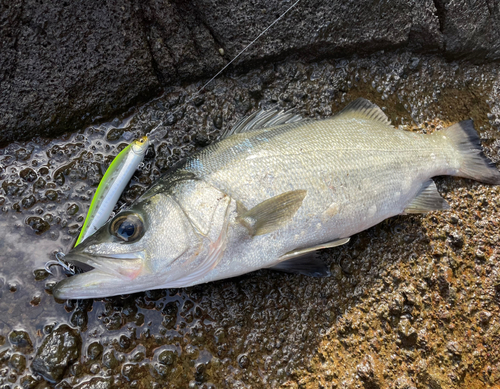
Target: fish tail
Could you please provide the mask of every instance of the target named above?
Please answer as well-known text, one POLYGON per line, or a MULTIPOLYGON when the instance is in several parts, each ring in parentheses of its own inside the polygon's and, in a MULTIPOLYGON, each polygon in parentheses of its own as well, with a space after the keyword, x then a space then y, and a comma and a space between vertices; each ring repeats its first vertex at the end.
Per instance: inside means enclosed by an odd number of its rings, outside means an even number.
POLYGON ((500 184, 500 173, 493 162, 486 157, 482 149, 479 136, 474 127, 472 120, 467 120, 455 124, 442 131, 435 133, 436 136, 445 136, 458 152, 460 161, 459 170, 456 175, 472 179, 489 184, 500 184))

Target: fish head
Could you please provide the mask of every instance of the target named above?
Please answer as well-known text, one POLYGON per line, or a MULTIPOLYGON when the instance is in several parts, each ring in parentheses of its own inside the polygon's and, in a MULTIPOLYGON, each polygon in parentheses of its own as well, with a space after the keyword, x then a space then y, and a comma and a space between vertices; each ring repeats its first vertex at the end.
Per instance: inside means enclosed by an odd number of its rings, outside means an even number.
POLYGON ((119 213, 98 230, 69 252, 64 259, 86 271, 70 277, 58 283, 53 291, 55 297, 61 299, 95 298, 132 293, 165 287, 171 281, 183 276, 182 265, 193 260, 199 252, 202 239, 194 230, 185 214, 173 198, 163 193, 159 193, 137 203, 127 210, 119 213))
POLYGON ((139 155, 141 155, 145 154, 148 148, 149 144, 149 140, 147 136, 142 137, 134 140, 131 145, 133 152, 139 155))

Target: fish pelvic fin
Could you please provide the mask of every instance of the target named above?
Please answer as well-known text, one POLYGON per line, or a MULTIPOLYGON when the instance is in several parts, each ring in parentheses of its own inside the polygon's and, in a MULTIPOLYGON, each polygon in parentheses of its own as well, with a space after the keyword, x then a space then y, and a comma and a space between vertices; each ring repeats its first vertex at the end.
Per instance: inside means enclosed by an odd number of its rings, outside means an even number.
POLYGON ((436 132, 431 136, 445 136, 458 152, 461 160, 460 164, 459 171, 456 175, 472 179, 489 184, 500 184, 500 173, 493 162, 488 159, 483 152, 481 145, 479 136, 474 127, 473 120, 467 120, 455 124, 441 131, 436 132))
POLYGON ((380 107, 366 99, 362 98, 358 98, 351 102, 343 109, 334 116, 334 118, 350 118, 367 119, 382 123, 392 127, 390 120, 380 107))
POLYGON ((237 221, 247 228, 250 234, 254 236, 266 234, 274 231, 291 221, 293 217, 301 206, 307 192, 306 190, 297 190, 286 192, 271 198, 260 203, 248 211, 241 203, 237 203, 237 208, 238 216, 237 221))
POLYGON ((285 254, 279 258, 280 262, 269 268, 271 269, 291 273, 317 277, 322 277, 329 276, 330 272, 323 262, 317 257, 318 250, 340 246, 349 242, 350 237, 339 239, 325 243, 306 248, 293 250, 285 254))
POLYGON ((325 277, 330 275, 330 272, 328 268, 318 256, 316 251, 312 251, 304 254, 298 257, 296 257, 280 262, 268 269, 275 270, 295 274, 300 274, 313 277, 325 277))
POLYGON ((441 210, 445 210, 450 209, 450 207, 446 200, 440 195, 435 184, 433 180, 429 179, 429 180, 423 183, 421 191, 417 195, 404 210, 403 214, 418 213, 425 213, 431 211, 441 210))

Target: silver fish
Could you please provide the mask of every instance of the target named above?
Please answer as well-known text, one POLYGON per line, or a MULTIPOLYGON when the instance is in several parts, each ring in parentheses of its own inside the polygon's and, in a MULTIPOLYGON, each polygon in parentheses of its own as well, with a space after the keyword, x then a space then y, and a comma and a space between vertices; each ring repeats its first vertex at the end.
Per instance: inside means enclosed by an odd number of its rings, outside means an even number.
POLYGON ((64 259, 91 270, 63 280, 53 290, 57 298, 88 298, 109 296, 161 288, 185 287, 231 277, 264 268, 318 276, 328 275, 328 268, 313 255, 316 250, 347 243, 349 237, 394 215, 448 209, 449 205, 439 194, 431 176, 454 175, 500 185, 500 172, 482 153, 478 136, 471 121, 460 122, 444 130, 426 135, 394 129, 380 108, 364 99, 357 99, 332 118, 318 121, 305 120, 289 112, 260 111, 243 120, 220 141, 204 149, 158 181, 129 209, 120 213, 70 252, 64 259))

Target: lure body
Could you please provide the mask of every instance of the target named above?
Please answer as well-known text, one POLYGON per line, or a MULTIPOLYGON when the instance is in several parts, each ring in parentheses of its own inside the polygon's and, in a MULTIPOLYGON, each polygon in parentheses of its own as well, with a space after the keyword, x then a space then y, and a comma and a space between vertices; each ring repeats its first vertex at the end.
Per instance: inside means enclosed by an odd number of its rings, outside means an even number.
POLYGON ((105 224, 113 210, 124 189, 144 157, 149 144, 149 139, 145 136, 135 140, 117 155, 107 170, 98 187, 92 201, 85 221, 75 246, 79 244, 105 224))

